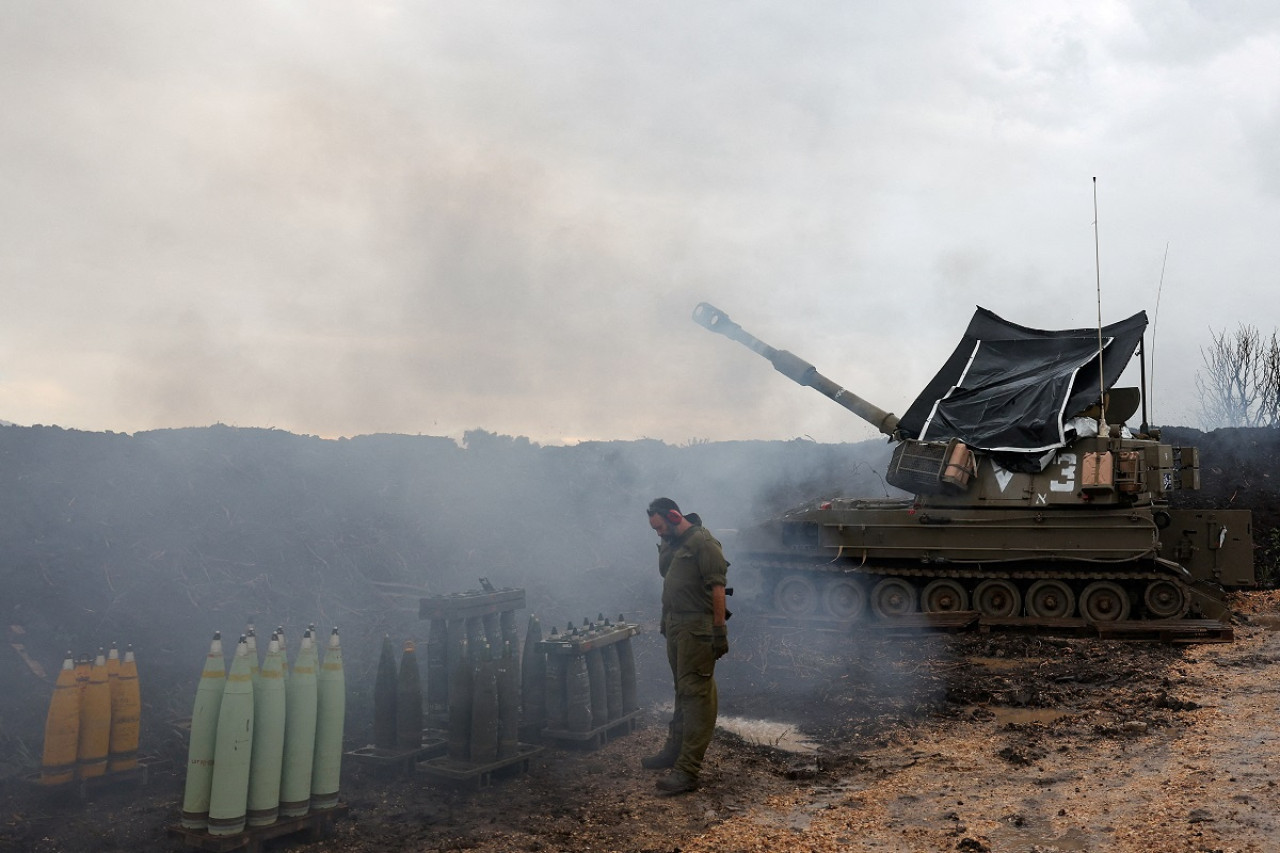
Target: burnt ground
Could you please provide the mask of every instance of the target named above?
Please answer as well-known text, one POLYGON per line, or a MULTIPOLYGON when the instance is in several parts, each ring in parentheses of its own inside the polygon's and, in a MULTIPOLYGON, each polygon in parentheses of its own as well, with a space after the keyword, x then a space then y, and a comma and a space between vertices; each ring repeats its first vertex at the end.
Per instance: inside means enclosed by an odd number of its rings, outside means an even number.
MULTIPOLYGON (((1260 851, 1280 848, 1274 773, 1280 766, 1280 738, 1272 735, 1280 654, 1280 600, 1274 592, 1242 595, 1236 643, 1188 646, 1017 635, 837 636, 739 623, 733 650, 719 669, 723 715, 772 721, 788 728, 721 730, 710 749, 701 790, 682 797, 659 797, 638 760, 661 739, 660 649, 653 634, 639 648, 646 704, 644 727, 593 752, 550 748, 532 760, 529 771, 476 791, 386 775, 346 762, 341 796, 351 809, 323 840, 271 843, 297 851, 685 851, 864 850, 1057 851, 1260 851)), ((177 772, 158 772, 146 787, 98 791, 82 801, 8 783, 0 792, 0 849, 31 851, 163 849, 181 797, 182 779, 177 772)), ((179 754, 183 746, 176 734, 165 750, 179 754)))

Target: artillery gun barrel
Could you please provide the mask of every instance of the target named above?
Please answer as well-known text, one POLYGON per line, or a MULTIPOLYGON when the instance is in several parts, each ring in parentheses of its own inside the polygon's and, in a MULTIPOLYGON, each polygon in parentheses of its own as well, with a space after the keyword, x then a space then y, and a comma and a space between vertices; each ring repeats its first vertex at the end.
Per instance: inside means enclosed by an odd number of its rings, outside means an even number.
POLYGON ((726 313, 705 302, 694 308, 693 320, 708 330, 721 334, 742 344, 770 361, 776 370, 798 384, 813 388, 877 428, 879 432, 896 439, 899 419, 844 388, 817 371, 813 365, 785 350, 779 350, 764 343, 732 321, 726 313))

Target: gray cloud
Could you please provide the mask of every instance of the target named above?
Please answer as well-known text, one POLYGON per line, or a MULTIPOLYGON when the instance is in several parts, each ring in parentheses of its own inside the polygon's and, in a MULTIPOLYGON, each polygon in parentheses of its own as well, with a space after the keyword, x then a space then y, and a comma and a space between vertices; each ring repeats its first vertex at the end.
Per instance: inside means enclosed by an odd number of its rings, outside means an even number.
POLYGON ((0 154, 6 165, 0 209, 0 269, 8 303, 0 319, 0 418, 117 431, 220 422, 332 435, 385 431, 458 435, 474 427, 552 442, 577 438, 867 438, 869 430, 687 319, 694 303, 711 300, 769 342, 792 349, 878 404, 901 412, 952 347, 976 303, 1030 326, 1090 326, 1096 318, 1092 181, 1098 175, 1104 318, 1153 311, 1165 245, 1171 246, 1161 305, 1156 393, 1170 422, 1192 420, 1191 380, 1208 328, 1280 324, 1264 312, 1278 219, 1274 148, 1280 17, 1267 7, 1103 2, 1057 9, 991 2, 950 9, 929 4, 649 4, 633 8, 568 4, 221 4, 210 7, 15 3, 0 41, 0 154))

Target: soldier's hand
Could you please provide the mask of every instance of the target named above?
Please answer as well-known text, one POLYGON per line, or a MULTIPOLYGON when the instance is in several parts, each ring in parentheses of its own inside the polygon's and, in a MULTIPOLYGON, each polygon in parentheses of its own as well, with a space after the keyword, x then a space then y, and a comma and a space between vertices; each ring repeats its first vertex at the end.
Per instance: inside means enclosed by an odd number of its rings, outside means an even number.
POLYGON ((717 660, 726 655, 729 650, 729 646, 727 636, 727 626, 723 625, 713 625, 713 632, 712 647, 714 655, 717 660))

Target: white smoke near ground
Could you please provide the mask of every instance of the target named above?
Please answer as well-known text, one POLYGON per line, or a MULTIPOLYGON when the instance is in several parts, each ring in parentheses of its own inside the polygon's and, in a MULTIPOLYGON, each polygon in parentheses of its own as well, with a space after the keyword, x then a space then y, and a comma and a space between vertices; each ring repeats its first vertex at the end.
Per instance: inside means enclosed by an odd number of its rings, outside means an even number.
MULTIPOLYGON (((546 632, 603 616, 640 625, 646 696, 668 688, 658 632, 661 587, 653 533, 643 510, 658 495, 673 496, 725 541, 741 641, 763 642, 750 627, 751 611, 771 606, 758 600, 734 533, 809 500, 884 488, 872 469, 883 465, 886 447, 788 442, 706 443, 677 447, 654 441, 585 443, 572 447, 540 447, 525 440, 481 432, 468 433, 465 449, 444 438, 390 435, 328 440, 279 431, 219 427, 118 434, 9 426, 0 431, 0 473, 7 485, 0 529, 0 580, 9 591, 2 611, 7 624, 21 631, 26 652, 53 673, 66 649, 91 652, 104 643, 132 644, 148 668, 144 686, 156 720, 181 716, 212 633, 233 639, 252 622, 262 637, 281 624, 294 650, 305 626, 340 627, 357 716, 385 635, 424 644, 430 624, 418 613, 421 599, 480 590, 482 577, 495 586, 526 591, 518 622, 522 635, 529 615, 538 615, 546 632)), ((40 691, 18 691, 0 709, 7 719, 35 720, 43 708, 29 699, 40 691)))

